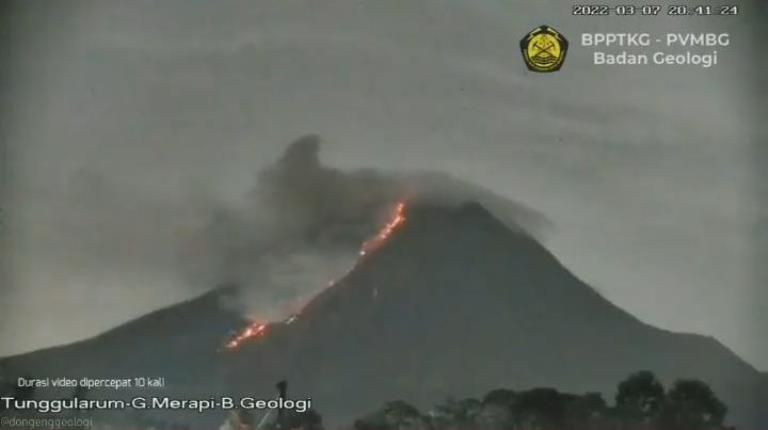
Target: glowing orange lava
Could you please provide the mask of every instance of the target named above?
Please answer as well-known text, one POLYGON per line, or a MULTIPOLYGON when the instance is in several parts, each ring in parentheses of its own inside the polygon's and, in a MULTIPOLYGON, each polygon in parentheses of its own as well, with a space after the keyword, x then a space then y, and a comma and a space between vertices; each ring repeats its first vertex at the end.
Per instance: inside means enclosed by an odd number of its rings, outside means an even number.
MULTIPOLYGON (((360 255, 364 256, 382 245, 393 233, 400 226, 406 222, 405 212, 406 204, 402 201, 397 204, 390 220, 374 237, 364 242, 360 251, 360 255)), ((267 332, 268 325, 264 323, 252 322, 236 336, 225 344, 225 348, 229 350, 234 350, 239 348, 243 343, 264 337, 267 332)), ((283 322, 287 325, 294 324, 300 313, 294 314, 283 322)), ((378 291, 374 289, 373 294, 374 299, 378 296, 378 291)), ((330 281, 328 286, 331 287, 335 284, 335 281, 330 281)))
POLYGON ((228 342, 225 346, 228 349, 236 349, 241 346, 244 342, 262 337, 266 334, 267 324, 263 323, 253 322, 243 330, 235 337, 228 342))
POLYGON ((374 250, 380 246, 391 236, 394 231, 406 221, 405 212, 405 202, 400 201, 396 206, 395 210, 390 220, 380 231, 376 236, 364 243, 359 255, 363 256, 374 250))

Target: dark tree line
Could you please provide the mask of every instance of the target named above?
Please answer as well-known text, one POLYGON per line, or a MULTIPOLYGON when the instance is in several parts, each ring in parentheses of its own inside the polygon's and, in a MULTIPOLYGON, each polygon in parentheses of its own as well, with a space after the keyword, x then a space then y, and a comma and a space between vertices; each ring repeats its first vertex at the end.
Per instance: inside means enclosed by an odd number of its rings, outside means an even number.
POLYGON ((552 388, 537 388, 521 391, 499 389, 488 392, 482 399, 468 398, 459 400, 449 399, 425 413, 403 401, 391 401, 373 413, 355 422, 355 430, 461 430, 468 429, 501 430, 723 430, 727 409, 707 384, 697 380, 678 380, 667 390, 652 372, 642 371, 631 375, 618 385, 614 404, 609 406, 600 393, 590 393, 579 395, 561 392, 552 388))

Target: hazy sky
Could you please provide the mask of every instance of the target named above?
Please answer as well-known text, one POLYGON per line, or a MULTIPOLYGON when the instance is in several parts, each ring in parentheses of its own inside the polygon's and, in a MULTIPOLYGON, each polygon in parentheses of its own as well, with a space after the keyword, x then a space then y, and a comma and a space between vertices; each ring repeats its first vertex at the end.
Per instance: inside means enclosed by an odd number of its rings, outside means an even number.
POLYGON ((768 346, 764 338, 768 299, 757 238, 765 236, 765 212, 759 204, 763 157, 756 139, 766 137, 754 114, 763 96, 753 84, 759 73, 750 69, 757 40, 751 24, 757 12, 743 1, 741 18, 571 17, 570 6, 558 1, 314 0, 21 2, 10 19, 10 59, 4 91, 5 187, 3 231, 5 277, 0 292, 0 354, 8 354, 87 337, 145 312, 198 293, 179 270, 176 245, 200 225, 196 215, 202 200, 238 206, 253 187, 256 171, 275 160, 290 140, 310 132, 324 137, 323 161, 340 168, 425 169, 446 171, 538 209, 555 223, 545 243, 567 266, 611 300, 650 323, 670 329, 711 334, 762 370, 768 369, 768 346), (731 32, 732 46, 721 49, 717 68, 600 68, 590 64, 589 50, 578 46, 580 33, 594 31, 731 32), (546 22, 570 37, 572 48, 561 73, 535 76, 524 71, 517 42, 527 31, 546 22))

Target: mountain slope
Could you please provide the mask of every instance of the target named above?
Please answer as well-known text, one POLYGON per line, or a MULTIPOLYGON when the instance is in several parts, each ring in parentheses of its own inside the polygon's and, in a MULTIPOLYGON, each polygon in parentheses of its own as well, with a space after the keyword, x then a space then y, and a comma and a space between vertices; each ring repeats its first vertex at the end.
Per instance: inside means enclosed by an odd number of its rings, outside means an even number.
POLYGON ((274 381, 289 379, 291 397, 312 396, 315 406, 333 423, 358 417, 390 399, 403 399, 425 407, 450 395, 477 395, 502 386, 517 388, 548 386, 575 392, 600 390, 610 398, 616 383, 633 371, 649 368, 669 383, 674 378, 699 378, 709 383, 731 408, 731 421, 743 428, 756 428, 768 421, 761 415, 766 383, 759 373, 711 337, 673 333, 648 326, 606 300, 564 268, 547 250, 527 234, 508 228, 478 204, 447 208, 415 204, 402 214, 404 218, 366 248, 367 252, 346 276, 312 300, 292 323, 271 323, 264 335, 227 352, 218 350, 230 329, 244 323, 235 314, 220 307, 222 291, 152 314, 86 342, 10 358, 0 363, 16 373, 91 375, 134 375, 155 372, 170 379, 176 393, 206 392, 272 396, 274 381))
MULTIPOLYGON (((236 292, 232 287, 222 287, 199 297, 146 315, 88 340, 0 359, 0 376, 12 379, 19 376, 39 378, 55 378, 64 376, 74 378, 86 376, 100 378, 164 377, 176 384, 176 388, 183 391, 203 372, 207 373, 217 366, 224 337, 245 325, 245 320, 235 312, 227 309, 226 301, 231 299, 236 292)), ((42 395, 53 397, 69 394, 70 388, 62 391, 51 389, 38 391, 42 395)))
POLYGON ((265 374, 255 369, 235 371, 236 375, 253 375, 251 379, 239 377, 236 383, 250 390, 270 374, 285 375, 294 381, 294 387, 317 398, 321 409, 345 416, 367 410, 387 399, 402 398, 424 406, 456 393, 478 394, 500 386, 522 387, 551 386, 574 391, 599 390, 610 395, 618 381, 638 369, 651 369, 665 379, 692 377, 705 379, 732 405, 733 416, 741 425, 755 420, 757 372, 712 338, 666 332, 644 324, 600 296, 565 269, 550 253, 527 235, 507 229, 479 205, 468 204, 456 209, 417 207, 409 209, 406 221, 379 250, 363 258, 349 275, 311 301, 293 325, 278 330, 258 344, 243 349, 235 358, 249 367, 257 358, 265 374))

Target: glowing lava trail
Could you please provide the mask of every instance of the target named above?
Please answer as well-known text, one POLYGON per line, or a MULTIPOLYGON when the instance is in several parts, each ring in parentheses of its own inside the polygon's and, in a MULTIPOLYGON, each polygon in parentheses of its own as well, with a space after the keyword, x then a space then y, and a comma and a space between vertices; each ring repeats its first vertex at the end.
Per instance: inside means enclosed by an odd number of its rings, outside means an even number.
POLYGON ((254 339, 262 337, 266 334, 267 324, 261 323, 253 322, 235 337, 228 342, 225 346, 229 350, 236 349, 240 346, 245 342, 254 339))
MULTIPOLYGON (((391 218, 383 228, 372 238, 364 242, 360 251, 360 255, 364 256, 380 247, 393 233, 397 228, 404 224, 406 220, 405 213, 406 203, 402 201, 397 203, 391 218)), ((236 336, 230 340, 225 344, 225 348, 229 350, 237 350, 243 343, 264 337, 267 333, 267 323, 252 322, 236 336)), ((283 322, 287 325, 291 324, 297 319, 298 315, 293 315, 283 322)), ((336 281, 330 281, 329 288, 334 285, 336 281)), ((374 291, 374 298, 378 295, 378 291, 374 291)))
POLYGON ((377 235, 364 243, 359 255, 363 256, 376 249, 386 241, 398 227, 405 223, 406 219, 405 214, 405 202, 400 201, 396 206, 395 210, 390 220, 380 231, 377 235))

